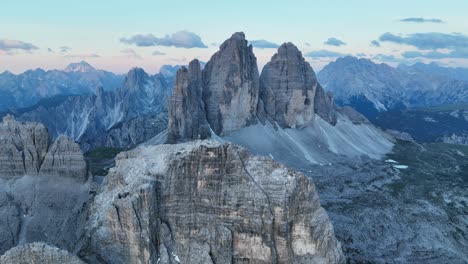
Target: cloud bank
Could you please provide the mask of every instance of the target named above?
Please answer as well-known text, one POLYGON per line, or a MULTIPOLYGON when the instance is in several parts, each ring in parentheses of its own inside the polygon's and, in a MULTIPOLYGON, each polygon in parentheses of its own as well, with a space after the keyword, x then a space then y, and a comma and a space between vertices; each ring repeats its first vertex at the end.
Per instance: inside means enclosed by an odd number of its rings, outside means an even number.
POLYGON ((346 43, 336 38, 332 37, 330 38, 328 38, 324 43, 325 45, 334 46, 341 46, 346 45, 346 43))
POLYGON ((279 46, 278 44, 265 40, 252 40, 248 42, 254 47, 260 49, 274 48, 278 48, 279 46))
POLYGON ((123 43, 130 45, 134 45, 142 47, 157 46, 171 46, 179 48, 208 48, 202 41, 200 37, 196 34, 192 32, 186 31, 179 31, 161 38, 157 37, 152 34, 139 34, 132 36, 128 38, 122 38, 119 40, 123 43))
POLYGON ((343 54, 343 53, 326 50, 318 50, 316 51, 312 51, 305 54, 306 57, 317 58, 334 58, 347 56, 347 54, 343 54))
POLYGON ((440 19, 436 18, 432 18, 428 19, 419 17, 412 17, 408 18, 400 19, 401 22, 405 22, 422 23, 444 23, 444 21, 440 19))
POLYGON ((1 39, 0 40, 0 50, 3 51, 12 51, 17 50, 15 51, 21 50, 30 52, 30 51, 39 49, 38 47, 30 43, 25 42, 17 40, 1 39))
POLYGON ((397 35, 388 32, 381 35, 379 39, 381 41, 391 42, 399 44, 404 44, 416 47, 419 49, 424 50, 449 49, 468 47, 468 36, 458 33, 452 33, 452 34, 432 32, 430 33, 418 33, 410 34, 405 36, 397 35))

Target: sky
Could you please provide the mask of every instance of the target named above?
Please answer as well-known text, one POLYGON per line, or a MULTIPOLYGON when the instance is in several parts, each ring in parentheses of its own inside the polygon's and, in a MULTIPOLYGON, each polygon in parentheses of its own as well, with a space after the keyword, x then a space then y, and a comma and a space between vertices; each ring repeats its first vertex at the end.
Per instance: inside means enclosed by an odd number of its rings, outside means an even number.
POLYGON ((394 66, 400 63, 433 62, 452 67, 468 67, 468 0, 423 1, 394 0, 390 1, 376 0, 315 0, 268 0, 248 0, 225 1, 203 0, 193 1, 125 0, 104 1, 90 0, 72 1, 60 0, 3 1, 0 5, 0 73, 6 70, 16 73, 35 68, 52 69, 63 69, 70 63, 84 60, 95 67, 123 74, 133 67, 141 67, 151 74, 157 73, 163 64, 186 64, 195 57, 205 62, 219 49, 219 45, 235 32, 243 31, 254 49, 260 69, 268 62, 278 46, 285 42, 292 42, 297 46, 316 71, 320 70, 323 66, 341 56, 351 55, 371 59, 380 63, 387 63, 394 66))

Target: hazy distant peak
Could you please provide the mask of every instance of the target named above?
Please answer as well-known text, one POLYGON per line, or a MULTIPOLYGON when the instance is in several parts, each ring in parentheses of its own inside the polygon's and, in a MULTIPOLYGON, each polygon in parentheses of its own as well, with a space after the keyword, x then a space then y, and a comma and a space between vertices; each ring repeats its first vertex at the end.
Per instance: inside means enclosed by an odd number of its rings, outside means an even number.
POLYGON ((95 71, 96 69, 86 62, 84 61, 82 61, 78 63, 72 63, 67 66, 64 70, 66 72, 80 72, 82 73, 95 71))

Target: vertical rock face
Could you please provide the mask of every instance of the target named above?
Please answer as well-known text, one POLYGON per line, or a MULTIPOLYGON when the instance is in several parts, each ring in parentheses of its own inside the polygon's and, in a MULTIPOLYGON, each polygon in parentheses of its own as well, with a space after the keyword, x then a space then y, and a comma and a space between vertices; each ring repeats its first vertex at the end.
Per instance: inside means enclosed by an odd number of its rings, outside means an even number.
POLYGON ((168 142, 174 142, 195 139, 204 139, 210 137, 210 128, 206 119, 205 108, 202 96, 202 73, 199 61, 194 59, 189 65, 188 69, 184 67, 180 68, 177 72, 174 87, 174 95, 169 100, 168 110, 169 114, 168 131, 168 142))
POLYGON ((333 96, 330 92, 326 93, 320 84, 317 85, 316 93, 314 99, 314 110, 316 114, 329 123, 333 125, 337 124, 337 111, 336 113, 337 108, 334 102, 333 96))
POLYGON ((61 250, 43 243, 32 243, 21 246, 16 247, 10 250, 0 257, 0 263, 5 264, 26 264, 30 263, 53 264, 61 263, 72 264, 85 264, 77 257, 64 250, 61 250))
POLYGON ((278 51, 272 58, 270 62, 266 64, 262 71, 260 78, 260 99, 262 100, 267 116, 278 123, 282 128, 287 127, 291 128, 303 126, 312 120, 314 116, 314 101, 317 85, 317 81, 314 73, 311 67, 302 56, 302 53, 291 43, 286 43, 279 47, 278 51))
POLYGON ((49 142, 49 134, 43 125, 37 123, 19 122, 8 116, 0 124, 0 216, 0 254, 15 246, 30 242, 43 241, 71 250, 74 248, 84 226, 89 196, 90 186, 88 181, 86 163, 78 145, 73 141, 65 137, 59 137, 51 146, 49 142))
POLYGON ((78 144, 69 138, 61 135, 53 144, 45 157, 40 170, 40 175, 44 175, 53 176, 61 178, 70 178, 79 181, 85 182, 87 179, 87 173, 86 162, 78 144))
POLYGON ((143 147, 118 155, 116 168, 111 171, 103 191, 97 196, 91 211, 87 237, 90 245, 79 254, 91 262, 96 259, 109 263, 308 263, 340 263, 344 261, 340 247, 336 239, 327 215, 321 206, 314 186, 310 179, 267 158, 250 155, 246 150, 231 144, 222 145, 213 141, 197 141, 183 144, 143 147))
POLYGON ((259 84, 259 77, 256 58, 252 50, 252 45, 248 46, 244 33, 238 32, 233 35, 221 45, 220 50, 211 57, 210 61, 206 64, 203 74, 204 87, 203 94, 206 110, 207 119, 214 132, 218 135, 224 135, 241 128, 253 121, 255 118, 258 100, 259 84))
POLYGON ((48 150, 49 142, 49 136, 47 130, 42 124, 32 123, 21 124, 20 122, 16 122, 12 116, 7 115, 0 124, 0 176, 4 178, 20 177, 26 175, 36 175, 39 171, 42 162, 48 150))

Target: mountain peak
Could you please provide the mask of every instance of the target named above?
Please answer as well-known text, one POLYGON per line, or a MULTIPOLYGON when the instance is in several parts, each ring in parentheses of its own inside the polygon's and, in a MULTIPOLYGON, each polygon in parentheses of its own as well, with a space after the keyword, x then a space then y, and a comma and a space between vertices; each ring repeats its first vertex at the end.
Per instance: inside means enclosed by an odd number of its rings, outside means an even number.
POLYGON ((86 62, 84 61, 83 61, 76 63, 72 63, 67 66, 64 70, 66 72, 80 72, 82 73, 95 71, 96 69, 86 62))

